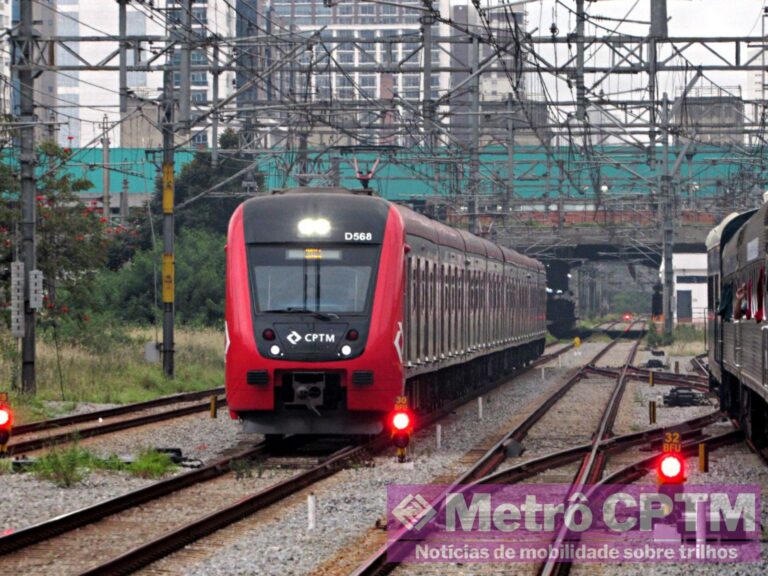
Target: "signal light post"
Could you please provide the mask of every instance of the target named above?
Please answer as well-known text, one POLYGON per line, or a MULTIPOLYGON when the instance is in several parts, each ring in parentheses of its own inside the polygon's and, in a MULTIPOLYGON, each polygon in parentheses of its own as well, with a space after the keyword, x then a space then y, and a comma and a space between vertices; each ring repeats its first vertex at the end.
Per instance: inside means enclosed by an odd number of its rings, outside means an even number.
POLYGON ((685 460, 681 453, 682 450, 681 433, 669 431, 664 433, 664 441, 662 447, 662 453, 657 463, 657 475, 659 484, 682 484, 685 480, 685 460))
POLYGON ((396 403, 395 409, 391 415, 390 419, 391 437, 393 443, 396 448, 396 454, 398 462, 406 462, 407 451, 414 428, 413 418, 411 413, 407 407, 407 399, 404 397, 399 397, 396 403))

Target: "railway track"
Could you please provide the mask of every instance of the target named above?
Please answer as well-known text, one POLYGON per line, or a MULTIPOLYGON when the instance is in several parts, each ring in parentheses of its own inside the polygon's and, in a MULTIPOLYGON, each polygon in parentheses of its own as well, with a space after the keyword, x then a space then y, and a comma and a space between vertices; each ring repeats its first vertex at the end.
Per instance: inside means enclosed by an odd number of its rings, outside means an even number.
MULTIPOLYGON (((386 434, 364 445, 344 448, 305 470, 244 497, 231 497, 228 505, 205 509, 210 513, 195 513, 201 499, 220 503, 223 491, 216 483, 227 486, 233 461, 257 458, 267 452, 264 444, 259 445, 197 470, 168 479, 108 501, 0 537, 0 568, 14 569, 20 565, 27 566, 32 557, 43 574, 48 555, 76 557, 78 550, 98 548, 88 544, 90 538, 102 538, 110 531, 122 534, 129 530, 136 530, 135 522, 130 519, 153 506, 162 519, 161 502, 166 498, 174 506, 185 505, 180 493, 194 490, 195 498, 189 500, 191 507, 185 514, 194 520, 180 523, 135 545, 126 543, 126 538, 118 538, 123 550, 128 546, 129 550, 106 558, 86 560, 86 565, 72 566, 67 573, 90 574, 128 574, 194 541, 273 504, 357 462, 368 459, 370 454, 382 451, 391 441, 386 434), (67 549, 72 551, 68 554, 62 553, 67 549)), ((419 426, 428 426, 466 402, 496 386, 497 381, 475 391, 472 397, 453 402, 436 413, 419 419, 419 426)), ((506 378, 515 378, 542 364, 549 362, 573 348, 572 343, 543 356, 506 378)), ((115 552, 115 545, 107 543, 103 548, 115 552)))
POLYGON ((225 405, 224 388, 206 390, 177 394, 143 402, 129 404, 107 409, 24 424, 14 427, 13 434, 7 448, 7 455, 18 455, 72 441, 73 438, 88 438, 181 417, 209 410, 211 403, 210 398, 215 395, 217 407, 225 405))
MULTIPOLYGON (((565 384, 571 386, 586 374, 592 373, 616 378, 616 385, 591 442, 571 447, 534 458, 497 472, 487 472, 498 468, 503 461, 511 443, 523 439, 531 428, 554 403, 548 398, 528 419, 509 433, 451 485, 451 490, 460 485, 495 484, 510 484, 524 481, 544 472, 569 465, 580 461, 578 472, 573 480, 572 489, 588 484, 630 482, 646 474, 657 463, 657 454, 634 462, 601 479, 608 456, 623 452, 630 448, 662 440, 666 428, 660 427, 618 436, 611 434, 627 380, 642 373, 631 366, 639 344, 638 338, 621 370, 595 368, 596 359, 565 384)), ((722 412, 715 412, 676 424, 675 429, 681 432, 683 440, 683 454, 694 455, 702 442, 712 449, 740 441, 743 437, 736 431, 712 437, 705 437, 702 433, 705 428, 723 419, 722 412)), ((355 570, 354 576, 380 576, 390 573, 397 566, 386 561, 387 545, 355 570)), ((702 387, 701 378, 690 378, 675 374, 662 374, 662 382, 670 384, 698 388, 702 387)), ((554 563, 543 565, 540 574, 565 574, 571 565, 554 563)))
MULTIPOLYGON (((585 366, 554 391, 527 417, 513 429, 508 432, 489 449, 467 470, 451 484, 449 490, 461 485, 466 485, 479 482, 486 478, 507 459, 510 446, 523 440, 529 432, 549 411, 570 390, 587 374, 587 367, 595 365, 615 346, 621 341, 619 337, 610 342, 586 363, 585 366)), ((354 576, 379 576, 390 573, 397 565, 386 561, 388 546, 384 545, 353 572, 354 576)), ((640 341, 639 337, 633 347, 625 367, 632 363, 640 341)), ((629 333, 632 327, 640 321, 636 321, 628 326, 624 333, 629 333)))

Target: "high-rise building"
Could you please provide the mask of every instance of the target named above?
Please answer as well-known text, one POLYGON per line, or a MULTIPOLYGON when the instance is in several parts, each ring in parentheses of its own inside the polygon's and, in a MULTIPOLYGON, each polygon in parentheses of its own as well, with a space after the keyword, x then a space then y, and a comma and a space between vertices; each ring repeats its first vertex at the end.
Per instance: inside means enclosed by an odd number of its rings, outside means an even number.
MULTIPOLYGON (((271 68, 276 68, 290 47, 316 31, 321 39, 296 59, 313 73, 305 77, 295 72, 296 66, 284 66, 285 70, 266 74, 264 80, 237 98, 244 122, 256 132, 271 133, 264 141, 269 145, 291 138, 278 126, 297 125, 289 111, 276 112, 271 116, 256 112, 258 103, 294 100, 297 111, 304 103, 313 102, 312 115, 298 113, 298 123, 313 126, 309 138, 319 144, 406 143, 411 137, 402 127, 413 114, 413 109, 423 97, 421 34, 423 7, 421 0, 405 0, 395 3, 346 2, 328 6, 321 0, 269 0, 265 1, 239 0, 238 5, 238 35, 261 38, 239 49, 242 70, 237 79, 239 87, 271 68), (404 72, 396 74, 377 71, 377 65, 391 67, 400 64, 404 72), (345 136, 345 127, 356 128, 345 136), (357 103, 359 112, 351 112, 357 103)), ((450 86, 450 73, 433 73, 431 80, 431 95, 434 100, 450 86)), ((434 66, 449 67, 450 55, 435 43, 429 56, 434 66)), ((448 37, 450 29, 445 23, 435 23, 432 27, 433 37, 448 37)), ((440 0, 434 4, 443 14, 449 14, 449 0, 440 0)))
MULTIPOLYGON (((235 88, 235 74, 231 71, 223 71, 214 75, 213 48, 209 46, 195 48, 191 54, 191 120, 195 120, 201 115, 207 113, 214 104, 214 83, 218 83, 218 95, 220 100, 232 94, 235 88)), ((204 40, 214 36, 225 37, 234 37, 236 21, 233 2, 222 2, 215 0, 193 0, 191 20, 193 41, 204 45, 204 40)), ((190 135, 190 145, 200 147, 210 146, 212 135, 209 129, 193 128, 190 135)), ((169 21, 179 24, 183 23, 183 0, 167 0, 167 12, 169 21)), ((229 55, 227 49, 219 49, 219 63, 223 64, 229 55)), ((181 73, 177 71, 174 76, 174 90, 178 91, 180 87, 181 73)), ((181 53, 177 49, 173 55, 173 62, 177 67, 181 61, 181 53)))
MULTIPOLYGON (((63 71, 58 73, 58 140, 61 145, 77 147, 100 141, 105 117, 110 125, 122 118, 119 109, 119 74, 114 70, 98 71, 63 71)), ((162 92, 163 72, 159 70, 129 72, 127 76, 128 96, 128 112, 110 134, 112 146, 137 147, 158 146, 160 141, 157 101, 162 92)), ((61 36, 117 36, 119 32, 119 3, 88 0, 58 0, 55 23, 61 36)), ((176 0, 156 0, 153 4, 142 2, 129 2, 127 6, 127 35, 132 36, 148 36, 163 37, 182 21, 181 4, 176 0)), ((213 35, 234 36, 234 18, 232 9, 219 2, 195 0, 192 4, 192 21, 193 39, 205 39, 213 35)), ((214 75, 210 72, 212 47, 194 49, 191 56, 193 69, 190 76, 193 118, 212 104, 214 75)), ((69 42, 55 50, 58 65, 79 65, 80 58, 96 64, 116 51, 119 43, 115 42, 69 42)), ((152 65, 158 68, 165 64, 165 42, 143 42, 127 50, 128 65, 153 60, 152 65)), ((210 141, 209 130, 204 122, 201 128, 193 129, 189 135, 179 140, 193 146, 206 146, 210 141)), ((233 74, 229 72, 218 75, 220 99, 232 93, 233 74)), ((177 95, 181 75, 177 72, 173 78, 177 95)), ((180 61, 180 49, 173 52, 173 61, 177 66, 180 61)), ((119 63, 115 55, 108 63, 114 67, 119 63)))

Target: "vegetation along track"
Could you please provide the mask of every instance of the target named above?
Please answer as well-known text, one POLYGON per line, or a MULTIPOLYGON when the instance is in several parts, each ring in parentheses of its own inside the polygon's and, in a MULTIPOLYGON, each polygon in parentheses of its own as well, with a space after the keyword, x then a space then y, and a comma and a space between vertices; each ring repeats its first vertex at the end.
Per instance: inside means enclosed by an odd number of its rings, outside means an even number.
POLYGON ((223 388, 182 393, 143 402, 128 404, 112 408, 24 424, 14 427, 12 437, 7 447, 7 455, 17 455, 59 444, 69 442, 74 438, 85 438, 112 433, 127 429, 167 420, 178 418, 210 409, 210 397, 216 396, 217 406, 224 406, 223 388), (162 409, 179 403, 180 407, 162 409))
MULTIPOLYGON (((234 461, 254 458, 265 453, 265 446, 262 444, 197 470, 174 477, 99 504, 64 515, 0 538, 0 568, 10 567, 22 554, 27 562, 32 558, 42 567, 46 565, 46 554, 58 558, 71 556, 63 553, 64 545, 71 550, 83 549, 94 550, 89 534, 103 542, 108 531, 115 531, 119 534, 139 531, 135 518, 142 508, 155 507, 159 510, 162 505, 157 501, 172 497, 173 506, 179 507, 184 501, 179 493, 187 489, 194 495, 189 502, 191 508, 198 507, 204 492, 212 502, 221 502, 221 491, 213 482, 226 482, 234 461), (200 487, 209 482, 213 488, 200 487)), ((385 434, 364 445, 345 448, 306 470, 285 479, 281 479, 252 495, 229 498, 229 505, 197 514, 190 510, 175 517, 195 518, 190 522, 180 521, 164 532, 136 545, 125 553, 117 554, 114 545, 104 547, 108 555, 111 551, 116 555, 106 561, 92 560, 67 567, 71 573, 92 574, 128 574, 202 537, 269 506, 321 480, 350 465, 365 459, 389 445, 389 437, 385 434)), ((510 376, 516 377, 539 365, 549 362, 572 348, 574 344, 568 344, 540 358, 510 376)), ((464 398, 445 407, 433 414, 419 419, 419 427, 430 425, 472 398, 464 398)), ((489 382, 487 386, 475 391, 476 396, 499 384, 489 382)), ((127 538, 120 538, 121 550, 125 549, 127 538)), ((285 452, 290 452, 290 447, 283 447, 285 452)))

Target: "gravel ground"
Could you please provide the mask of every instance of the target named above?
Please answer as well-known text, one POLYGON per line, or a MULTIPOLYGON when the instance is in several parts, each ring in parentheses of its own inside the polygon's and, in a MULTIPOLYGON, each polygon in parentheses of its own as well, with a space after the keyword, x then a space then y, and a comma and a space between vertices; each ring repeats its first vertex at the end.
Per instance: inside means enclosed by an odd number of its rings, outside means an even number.
MULTIPOLYGON (((164 421, 111 434, 102 435, 80 441, 81 445, 86 445, 99 453, 134 454, 140 447, 181 447, 186 455, 188 451, 194 453, 189 455, 197 458, 206 459, 216 455, 205 446, 209 444, 216 447, 225 441, 224 435, 230 435, 238 430, 238 424, 230 419, 227 411, 219 409, 219 418, 211 419, 208 410, 194 413, 188 416, 164 421), (211 438, 210 442, 206 441, 206 434, 211 438)), ((77 431, 99 426, 100 422, 86 422, 12 437, 11 443, 63 434, 76 434, 77 431)), ((128 416, 133 417, 162 413, 172 409, 200 405, 203 401, 198 400, 166 406, 150 408, 128 416)), ((121 415, 102 419, 106 423, 124 420, 127 416, 121 415)), ((29 454, 38 453, 32 450, 29 454)))
MULTIPOLYGON (((29 473, 0 474, 0 526, 4 529, 18 529, 119 495, 146 485, 152 481, 136 478, 125 473, 117 473, 96 471, 87 475, 82 482, 70 488, 60 489, 49 481, 39 480, 29 473)), ((226 413, 220 412, 218 419, 212 419, 206 412, 173 420, 80 441, 80 445, 102 456, 117 454, 123 456, 135 454, 143 447, 180 447, 184 456, 202 461, 206 463, 216 460, 238 447, 243 448, 260 440, 259 435, 247 435, 241 432, 239 423, 230 419, 226 413)), ((184 473, 186 469, 178 467, 176 474, 184 473)))
POLYGON ((31 474, 5 474, 0 477, 0 530, 5 532, 17 530, 96 503, 148 485, 153 481, 126 475, 97 471, 90 474, 80 483, 68 489, 60 489, 51 482, 37 479, 31 474))
POLYGON ((113 454, 123 455, 134 454, 142 447, 157 448, 181 448, 183 456, 201 460, 206 463, 220 458, 223 453, 250 437, 254 443, 261 438, 257 435, 247 435, 242 432, 240 423, 230 418, 226 411, 219 410, 219 418, 212 419, 206 411, 184 417, 124 431, 117 434, 110 434, 81 440, 81 445, 98 454, 106 456, 113 454))
POLYGON ((435 433, 433 427, 419 433, 414 440, 413 466, 396 464, 390 456, 375 458, 374 467, 346 470, 313 487, 318 503, 318 528, 314 531, 307 531, 306 494, 283 503, 279 516, 272 509, 256 515, 148 568, 146 574, 185 574, 196 575, 235 574, 281 575, 304 574, 345 574, 357 564, 349 559, 345 550, 361 550, 361 534, 374 531, 380 534, 366 534, 367 550, 373 550, 383 532, 374 530, 375 521, 385 515, 386 487, 390 484, 423 483, 438 480, 446 482, 466 469, 465 453, 479 445, 478 438, 486 437, 486 444, 530 412, 532 402, 545 391, 562 382, 570 366, 579 364, 602 345, 586 344, 580 348, 581 354, 567 352, 559 369, 557 359, 545 367, 545 383, 541 378, 541 370, 537 369, 488 394, 485 399, 483 421, 478 419, 477 402, 473 401, 442 421, 443 450, 435 451, 435 433))
POLYGON ((262 475, 238 478, 232 473, 206 482, 197 484, 125 511, 61 536, 53 541, 43 542, 13 553, 0 557, 0 568, 4 573, 32 575, 71 575, 80 574, 88 568, 118 555, 133 547, 157 537, 172 529, 217 510, 225 504, 234 502, 288 477, 293 472, 282 470, 265 470, 262 475))
POLYGON ((716 401, 711 400, 705 405, 681 407, 672 407, 664 406, 663 395, 668 394, 672 387, 667 385, 650 386, 648 382, 634 381, 628 381, 624 398, 619 410, 614 428, 616 434, 625 434, 660 426, 666 426, 708 414, 717 409, 716 401), (652 399, 656 401, 657 408, 656 415, 657 424, 651 425, 649 421, 649 404, 652 399))

